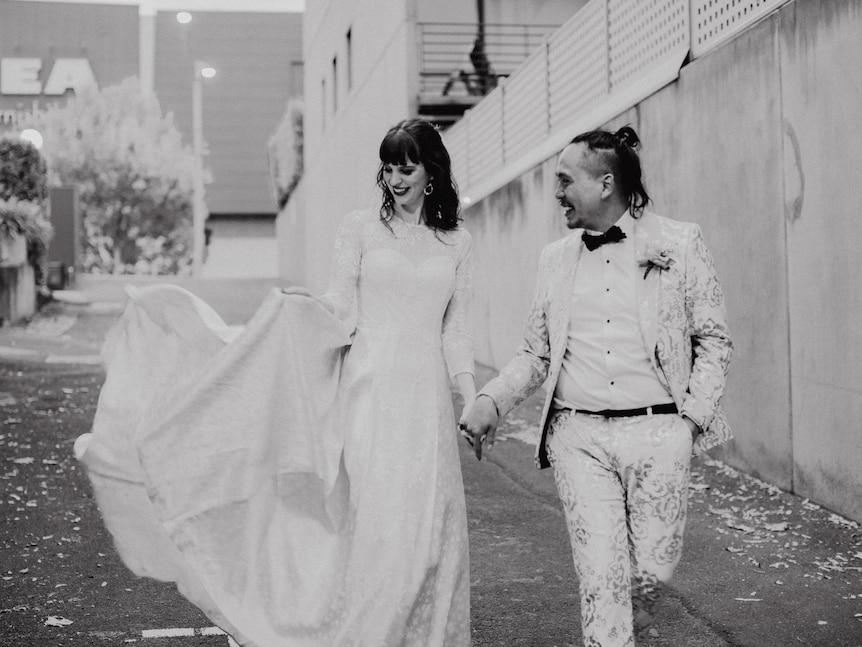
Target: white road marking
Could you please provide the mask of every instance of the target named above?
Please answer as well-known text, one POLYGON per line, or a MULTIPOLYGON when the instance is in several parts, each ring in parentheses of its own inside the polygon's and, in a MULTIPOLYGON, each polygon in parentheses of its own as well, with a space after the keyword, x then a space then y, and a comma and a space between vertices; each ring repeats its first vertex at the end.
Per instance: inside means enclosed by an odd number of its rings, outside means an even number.
MULTIPOLYGON (((171 628, 142 630, 141 639, 143 640, 167 638, 202 636, 226 636, 228 647, 241 647, 234 640, 221 629, 212 625, 211 627, 195 628, 171 628)), ((137 642, 137 639, 126 639, 125 643, 137 642)))
POLYGON ((194 636, 196 631, 192 628, 170 628, 166 629, 160 629, 142 630, 142 638, 162 638, 173 637, 194 636))

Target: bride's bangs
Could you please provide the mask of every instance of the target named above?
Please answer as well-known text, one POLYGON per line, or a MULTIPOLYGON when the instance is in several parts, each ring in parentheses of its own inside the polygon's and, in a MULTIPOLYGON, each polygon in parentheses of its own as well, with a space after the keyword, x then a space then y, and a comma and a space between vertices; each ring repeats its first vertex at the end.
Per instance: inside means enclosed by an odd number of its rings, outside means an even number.
POLYGON ((402 166, 409 164, 417 164, 420 160, 420 156, 418 147, 414 139, 404 129, 399 129, 384 138, 380 146, 379 156, 382 163, 402 166))

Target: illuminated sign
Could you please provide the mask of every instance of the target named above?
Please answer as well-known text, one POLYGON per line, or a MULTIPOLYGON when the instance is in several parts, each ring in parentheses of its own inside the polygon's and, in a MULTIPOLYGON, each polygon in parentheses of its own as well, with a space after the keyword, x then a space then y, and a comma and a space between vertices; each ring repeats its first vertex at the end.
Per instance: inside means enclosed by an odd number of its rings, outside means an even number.
POLYGON ((76 93, 88 86, 96 85, 95 76, 88 60, 81 58, 57 58, 43 86, 40 77, 42 67, 42 60, 38 58, 0 58, 0 95, 37 95, 60 96, 71 90, 76 93))

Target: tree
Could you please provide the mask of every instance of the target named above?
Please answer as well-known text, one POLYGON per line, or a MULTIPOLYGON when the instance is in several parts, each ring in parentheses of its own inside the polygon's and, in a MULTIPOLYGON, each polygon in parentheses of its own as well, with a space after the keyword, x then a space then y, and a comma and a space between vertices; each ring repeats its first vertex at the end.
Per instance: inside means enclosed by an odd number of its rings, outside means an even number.
POLYGON ((42 152, 46 160, 51 186, 70 185, 77 186, 84 230, 82 267, 85 271, 111 273, 175 274, 189 272, 191 263, 192 183, 195 160, 190 146, 184 145, 171 115, 163 115, 157 98, 140 94, 136 78, 130 78, 117 85, 100 90, 93 88, 81 92, 62 107, 51 107, 36 113, 28 125, 41 131, 44 141, 42 152))
POLYGON ((303 172, 303 104, 298 99, 290 99, 287 104, 285 113, 278 127, 267 143, 269 167, 275 199, 278 205, 279 209, 283 209, 302 176, 303 172))

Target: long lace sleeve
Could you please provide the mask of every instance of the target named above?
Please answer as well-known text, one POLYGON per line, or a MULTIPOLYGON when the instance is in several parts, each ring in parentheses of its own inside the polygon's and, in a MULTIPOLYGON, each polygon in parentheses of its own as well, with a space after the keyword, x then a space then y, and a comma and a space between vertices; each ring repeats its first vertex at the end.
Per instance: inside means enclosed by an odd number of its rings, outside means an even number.
POLYGON ((333 305, 336 316, 343 321, 348 319, 352 314, 357 282, 359 276, 362 251, 361 235, 362 225, 362 212, 350 212, 342 221, 338 229, 335 240, 329 284, 327 291, 322 298, 333 305))
POLYGON ((455 288, 444 315, 442 331, 442 341, 450 377, 460 373, 474 374, 472 305, 472 280, 473 268, 472 241, 468 232, 462 230, 459 245, 461 247, 456 271, 455 288))

